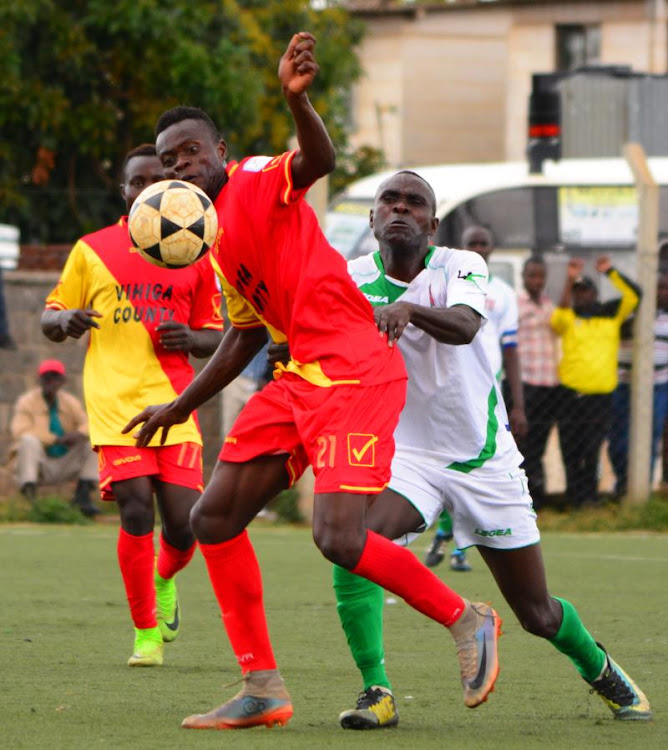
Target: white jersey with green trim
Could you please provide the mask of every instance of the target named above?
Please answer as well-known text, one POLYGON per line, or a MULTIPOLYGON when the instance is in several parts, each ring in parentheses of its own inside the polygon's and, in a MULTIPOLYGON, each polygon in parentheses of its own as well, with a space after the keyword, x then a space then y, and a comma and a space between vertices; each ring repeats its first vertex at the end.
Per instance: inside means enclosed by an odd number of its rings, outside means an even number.
MULTIPOLYGON (((458 346, 439 343, 426 332, 409 323, 398 343, 408 370, 407 400, 394 435, 397 447, 435 456, 446 463, 449 468, 467 473, 486 464, 490 458, 505 456, 515 468, 523 461, 509 430, 507 412, 493 371, 480 336, 475 336, 471 344, 458 346)), ((425 260, 425 269, 409 284, 386 276, 379 252, 350 261, 348 267, 351 276, 373 306, 388 304, 399 299, 426 307, 449 307, 465 304, 485 318, 485 301, 489 274, 485 261, 476 252, 445 248, 431 248, 425 260)))

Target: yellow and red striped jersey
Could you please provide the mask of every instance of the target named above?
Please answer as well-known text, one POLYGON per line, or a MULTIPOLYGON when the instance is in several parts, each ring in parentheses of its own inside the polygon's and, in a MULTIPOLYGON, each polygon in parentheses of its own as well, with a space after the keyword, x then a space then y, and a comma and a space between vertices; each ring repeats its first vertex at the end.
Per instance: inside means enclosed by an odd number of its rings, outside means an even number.
MULTIPOLYGON (((223 325, 220 307, 221 297, 208 254, 194 265, 181 269, 165 269, 152 265, 141 257, 129 238, 126 216, 118 223, 83 237, 73 247, 56 287, 47 297, 46 308, 59 310, 93 308, 104 316, 97 319, 100 329, 91 329, 84 367, 84 391, 92 445, 134 445, 134 437, 120 433, 128 421, 148 405, 172 401, 193 379, 193 369, 185 352, 166 350, 159 342, 160 332, 155 330, 161 322, 175 321, 186 324, 193 330, 206 328, 221 330, 223 325)), ((170 428, 166 444, 171 445, 183 442, 203 443, 195 414, 187 422, 170 428)), ((160 430, 151 444, 159 444, 160 430)))

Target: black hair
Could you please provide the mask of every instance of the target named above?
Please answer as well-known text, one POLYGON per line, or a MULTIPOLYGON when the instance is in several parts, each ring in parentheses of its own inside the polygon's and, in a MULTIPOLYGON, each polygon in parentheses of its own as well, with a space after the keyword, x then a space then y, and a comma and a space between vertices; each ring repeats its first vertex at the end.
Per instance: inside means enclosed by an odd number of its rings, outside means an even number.
POLYGON ((432 204, 432 210, 435 216, 436 210, 436 205, 437 203, 435 193, 431 185, 427 180, 417 173, 411 170, 400 170, 393 175, 382 183, 377 192, 379 192, 381 187, 383 187, 390 178, 400 174, 407 174, 415 177, 422 181, 428 189, 430 196, 432 204))
POLYGON ((146 156, 158 156, 154 144, 144 143, 130 150, 126 155, 123 162, 123 172, 130 160, 135 157, 146 156))
POLYGON ((155 133, 156 137, 162 132, 171 126, 182 121, 191 119, 200 121, 204 123, 208 129, 214 141, 217 142, 220 140, 220 134, 216 126, 210 116, 203 110, 196 107, 178 106, 164 112, 159 118, 155 127, 155 133))
POLYGON ((125 181, 127 165, 132 158, 144 156, 158 156, 154 145, 149 143, 144 143, 130 150, 126 155, 123 161, 121 171, 121 182, 125 181))
POLYGON ((539 265, 543 267, 547 267, 545 261, 542 255, 536 254, 532 254, 524 261, 523 268, 524 272, 529 264, 534 264, 539 265))

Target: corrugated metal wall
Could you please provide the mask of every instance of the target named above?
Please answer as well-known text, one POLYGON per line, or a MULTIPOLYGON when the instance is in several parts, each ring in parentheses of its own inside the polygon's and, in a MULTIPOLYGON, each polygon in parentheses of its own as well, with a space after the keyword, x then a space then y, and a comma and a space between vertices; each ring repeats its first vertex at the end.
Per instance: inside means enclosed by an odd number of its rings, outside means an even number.
POLYGON ((625 77, 585 74, 575 74, 561 81, 560 85, 562 112, 562 154, 563 158, 620 156, 623 144, 627 142, 640 142, 649 156, 668 156, 668 77, 625 77))

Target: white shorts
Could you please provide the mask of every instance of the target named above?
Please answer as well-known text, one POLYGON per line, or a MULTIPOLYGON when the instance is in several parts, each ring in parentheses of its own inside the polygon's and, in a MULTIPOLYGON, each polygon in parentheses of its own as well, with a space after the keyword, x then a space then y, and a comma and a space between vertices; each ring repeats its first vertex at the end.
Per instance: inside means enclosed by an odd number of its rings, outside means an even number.
MULTIPOLYGON (((525 472, 514 462, 502 457, 493 457, 482 466, 468 473, 446 468, 446 463, 434 454, 425 456, 424 452, 413 451, 397 446, 392 465, 392 477, 388 487, 407 499, 421 513, 427 527, 432 525, 446 509, 452 518, 454 539, 459 549, 475 545, 499 549, 513 549, 539 543, 540 537, 525 472)), ((400 545, 410 543, 416 536, 412 534, 397 540, 400 545)))

